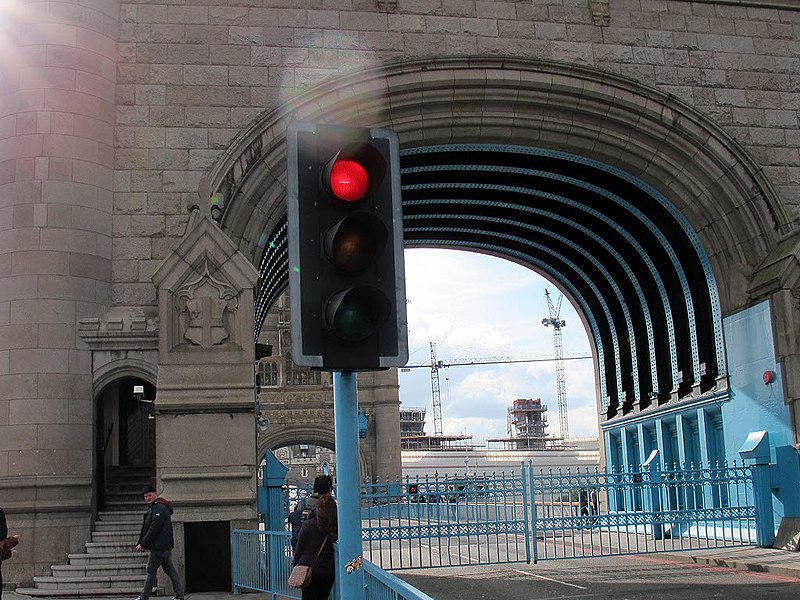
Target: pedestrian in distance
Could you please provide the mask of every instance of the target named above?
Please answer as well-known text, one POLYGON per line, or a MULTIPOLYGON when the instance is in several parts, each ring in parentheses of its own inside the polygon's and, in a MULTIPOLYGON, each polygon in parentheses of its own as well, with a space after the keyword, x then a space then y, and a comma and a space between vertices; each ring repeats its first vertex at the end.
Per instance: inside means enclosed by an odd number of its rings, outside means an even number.
POLYGON ((2 563, 12 557, 12 549, 18 545, 19 541, 19 535, 15 535, 9 536, 4 509, 0 508, 0 600, 2 599, 3 580, 2 577, 2 563))
POLYGON ((170 579, 174 589, 174 600, 183 600, 183 587, 178 573, 172 561, 171 552, 174 547, 174 541, 171 517, 173 510, 167 500, 158 496, 154 486, 146 486, 142 492, 144 500, 148 505, 148 511, 144 514, 142 529, 135 550, 139 552, 150 551, 146 571, 147 575, 143 590, 136 600, 148 600, 157 581, 157 572, 160 566, 170 579))
POLYGON ((309 497, 301 499, 295 506, 295 508, 288 516, 287 520, 290 524, 292 533, 291 540, 292 549, 295 549, 299 532, 303 524, 309 517, 317 507, 320 497, 324 495, 330 495, 333 485, 332 478, 327 475, 320 475, 315 478, 313 486, 313 492, 309 497))
POLYGON ((579 494, 580 514, 582 516, 588 516, 589 512, 588 508, 589 506, 588 493, 586 489, 581 489, 579 494))
POLYGON ((300 565, 312 567, 311 583, 306 587, 302 588, 302 600, 327 600, 335 581, 334 544, 338 538, 337 504, 330 494, 325 494, 320 496, 315 510, 303 524, 300 530, 294 555, 292 566, 300 565))

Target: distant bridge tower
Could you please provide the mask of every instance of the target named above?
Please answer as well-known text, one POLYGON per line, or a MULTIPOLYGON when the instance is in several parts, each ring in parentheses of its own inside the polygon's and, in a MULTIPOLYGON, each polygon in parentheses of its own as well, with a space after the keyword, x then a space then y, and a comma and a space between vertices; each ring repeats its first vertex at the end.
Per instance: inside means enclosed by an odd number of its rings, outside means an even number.
POLYGON ((549 317, 542 320, 543 326, 553 326, 554 351, 556 370, 557 397, 560 432, 562 439, 567 439, 569 436, 568 415, 567 411, 565 378, 563 362, 563 347, 561 329, 566 325, 565 321, 560 319, 560 310, 563 297, 561 293, 555 306, 554 306, 548 290, 544 290, 547 301, 549 312, 549 317))

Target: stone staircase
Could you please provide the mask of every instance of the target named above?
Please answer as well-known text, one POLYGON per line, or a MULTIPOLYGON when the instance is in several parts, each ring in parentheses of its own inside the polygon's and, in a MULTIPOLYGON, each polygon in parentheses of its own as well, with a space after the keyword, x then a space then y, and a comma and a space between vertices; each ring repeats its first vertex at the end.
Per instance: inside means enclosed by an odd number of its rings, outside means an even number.
POLYGON ((51 566, 52 575, 34 577, 34 588, 17 588, 17 593, 38 598, 105 598, 122 597, 134 599, 140 593, 146 577, 145 571, 148 554, 135 552, 134 548, 139 536, 143 514, 146 508, 140 493, 143 486, 153 481, 152 470, 129 467, 118 467, 108 473, 105 488, 106 510, 99 512, 90 541, 85 543, 85 553, 68 555, 68 564, 51 566))

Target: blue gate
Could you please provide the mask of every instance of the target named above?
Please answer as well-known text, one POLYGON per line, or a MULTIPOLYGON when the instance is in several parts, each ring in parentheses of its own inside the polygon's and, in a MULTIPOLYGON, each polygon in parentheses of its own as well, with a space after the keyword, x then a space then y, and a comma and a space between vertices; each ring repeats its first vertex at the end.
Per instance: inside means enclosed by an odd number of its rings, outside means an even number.
POLYGON ((385 569, 395 569, 519 562, 752 545, 756 543, 756 517, 752 468, 744 465, 659 469, 652 459, 635 472, 588 470, 537 471, 529 464, 522 465, 520 474, 441 476, 362 484, 362 521, 365 557, 385 569))
POLYGON ((526 478, 513 474, 435 476, 390 482, 362 484, 362 525, 365 557, 385 569, 467 565, 530 561, 530 544, 527 482, 526 478))
MULTIPOLYGON (((768 540, 772 529, 769 478, 759 471, 759 490, 753 490, 754 472, 769 465, 722 465, 711 467, 659 468, 655 453, 636 471, 564 470, 543 472, 528 464, 521 465, 520 473, 441 475, 362 483, 363 557, 385 570, 519 562, 753 545, 768 540)), ((286 511, 309 492, 310 481, 293 485, 265 476, 265 485, 270 481, 266 528, 275 532, 284 529, 286 511)))

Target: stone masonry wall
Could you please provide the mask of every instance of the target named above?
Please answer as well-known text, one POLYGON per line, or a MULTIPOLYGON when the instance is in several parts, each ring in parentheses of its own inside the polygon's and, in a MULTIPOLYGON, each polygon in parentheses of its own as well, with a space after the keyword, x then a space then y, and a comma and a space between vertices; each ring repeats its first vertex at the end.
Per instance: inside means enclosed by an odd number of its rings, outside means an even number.
POLYGON ((4 569, 8 581, 29 581, 33 574, 42 574, 67 553, 81 549, 88 533, 91 513, 93 419, 91 353, 76 335, 77 320, 104 312, 111 298, 113 166, 118 3, 114 0, 77 0, 57 2, 5 2, 0 10, 2 77, 0 100, 0 485, 2 501, 12 529, 23 537, 16 556, 4 569))
POLYGON ((149 277, 182 232, 187 218, 186 204, 194 198, 201 178, 237 135, 261 113, 285 103, 308 87, 339 75, 390 61, 469 55, 510 56, 574 63, 629 77, 674 94, 723 126, 761 164, 781 198, 797 213, 800 185, 800 128, 800 10, 787 10, 788 3, 753 0, 751 7, 726 2, 671 0, 543 0, 511 2, 459 0, 185 0, 160 3, 144 0, 122 3, 118 69, 114 220, 113 303, 136 305, 155 303, 155 293, 149 277))

